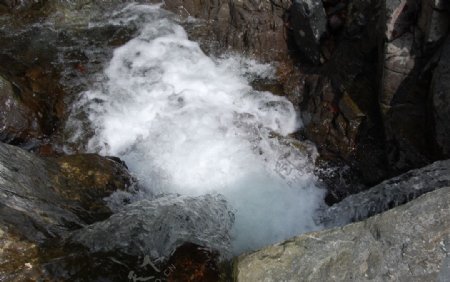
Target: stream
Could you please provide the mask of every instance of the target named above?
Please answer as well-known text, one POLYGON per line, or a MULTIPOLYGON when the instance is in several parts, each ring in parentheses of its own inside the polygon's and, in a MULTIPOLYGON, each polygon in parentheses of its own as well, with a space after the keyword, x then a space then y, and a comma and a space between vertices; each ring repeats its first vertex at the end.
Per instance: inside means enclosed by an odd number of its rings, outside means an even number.
POLYGON ((139 218, 155 216, 163 203, 186 205, 174 213, 161 209, 164 225, 171 227, 171 241, 179 240, 203 244, 207 247, 226 246, 224 251, 235 255, 286 239, 299 234, 322 228, 314 220, 316 212, 324 205, 323 199, 325 191, 319 187, 317 177, 313 174, 316 151, 312 144, 298 141, 291 137, 302 125, 298 112, 286 98, 264 91, 257 91, 250 86, 253 81, 275 79, 275 66, 258 62, 238 54, 225 54, 219 57, 208 57, 197 43, 190 40, 182 24, 195 19, 183 20, 155 5, 133 4, 114 5, 109 9, 98 11, 89 10, 89 18, 83 10, 68 9, 58 14, 50 15, 46 22, 36 24, 23 32, 24 36, 48 36, 55 41, 56 50, 49 55, 55 66, 61 68, 61 83, 71 95, 66 103, 71 105, 61 145, 66 153, 87 152, 122 158, 138 181, 135 191, 114 193, 108 200, 110 206, 117 214, 131 206, 154 214, 139 214, 139 218), (209 217, 188 227, 178 222, 181 213, 189 214, 191 218, 209 217), (208 240, 227 240, 227 236, 213 236, 217 232, 229 234, 229 242, 208 242, 208 240), (184 228, 195 228, 195 232, 188 233, 184 228))

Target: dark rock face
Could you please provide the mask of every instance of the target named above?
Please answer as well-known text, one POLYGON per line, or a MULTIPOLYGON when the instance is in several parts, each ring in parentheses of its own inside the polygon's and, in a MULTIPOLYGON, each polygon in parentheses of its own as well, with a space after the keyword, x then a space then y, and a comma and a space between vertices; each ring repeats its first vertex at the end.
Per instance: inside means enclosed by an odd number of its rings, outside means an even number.
POLYGON ((434 122, 435 122, 435 137, 439 150, 446 156, 450 157, 450 82, 450 37, 448 37, 443 47, 442 48, 439 62, 434 72, 431 92, 432 98, 434 122))
MULTIPOLYGON (((206 20, 213 28, 192 30, 191 35, 210 44, 207 38, 214 38, 218 45, 211 48, 238 50, 263 60, 277 60, 281 92, 288 96, 300 109, 305 126, 303 135, 318 145, 320 153, 324 160, 342 161, 352 167, 362 183, 370 186, 392 176, 445 157, 443 145, 448 139, 442 132, 442 124, 434 126, 434 121, 445 120, 433 108, 430 89, 433 70, 437 63, 438 51, 448 31, 448 4, 444 1, 413 0, 387 1, 228 1, 208 2, 180 1, 166 1, 166 8, 179 14, 188 15, 206 20), (300 64, 296 65, 296 50, 300 55, 300 64), (305 67, 308 61, 314 63, 315 67, 305 67)), ((432 89, 442 88, 442 84, 432 89)))
POLYGON ((377 67, 376 63, 377 51, 377 17, 373 12, 377 7, 376 1, 359 1, 347 7, 339 7, 339 4, 327 4, 327 12, 346 20, 345 25, 339 30, 331 31, 329 36, 324 38, 320 47, 322 56, 326 55, 322 66, 305 70, 300 81, 300 89, 289 94, 290 99, 298 103, 304 123, 304 132, 307 138, 315 142, 322 157, 326 160, 340 160, 350 165, 360 177, 361 181, 367 185, 375 184, 387 176, 382 130, 377 103, 377 67))
POLYGON ((170 0, 165 2, 164 8, 183 16, 191 16, 205 20, 207 25, 201 25, 201 27, 193 30, 188 27, 192 37, 202 40, 204 49, 208 50, 215 49, 213 52, 220 52, 226 50, 233 50, 244 53, 249 56, 253 56, 264 61, 282 60, 286 58, 288 53, 287 35, 285 29, 285 16, 290 6, 290 0, 281 0, 271 1, 267 0, 245 1, 226 1, 180 0, 170 0))
POLYGON ((52 86, 49 86, 43 77, 43 72, 40 68, 29 69, 25 74, 23 81, 17 80, 12 83, 0 75, 0 141, 8 143, 20 145, 30 148, 52 134, 58 126, 59 122, 62 117, 64 109, 64 104, 62 100, 61 91, 52 86))
POLYGON ((250 254, 244 254, 235 261, 235 281, 371 281, 438 281, 438 277, 445 274, 448 260, 450 241, 450 187, 445 187, 433 192, 428 193, 405 205, 368 219, 366 221, 347 225, 343 227, 305 234, 276 245, 271 246, 250 254))
MULTIPOLYGON (((291 22, 294 38, 297 46, 306 57, 310 61, 315 64, 319 64, 321 61, 321 49, 320 42, 326 31, 327 27, 327 20, 324 8, 321 1, 317 0, 295 0, 292 5, 290 11, 291 22)), ((338 25, 338 17, 334 21, 334 25, 338 25)))
POLYGON ((429 163, 432 159, 441 157, 433 151, 434 138, 431 130, 433 117, 429 110, 430 82, 435 61, 435 52, 448 30, 448 13, 441 8, 443 4, 438 1, 405 1, 385 1, 381 20, 384 33, 382 39, 382 54, 380 58, 381 74, 380 97, 380 106, 385 130, 388 160, 393 171, 402 171, 429 163))

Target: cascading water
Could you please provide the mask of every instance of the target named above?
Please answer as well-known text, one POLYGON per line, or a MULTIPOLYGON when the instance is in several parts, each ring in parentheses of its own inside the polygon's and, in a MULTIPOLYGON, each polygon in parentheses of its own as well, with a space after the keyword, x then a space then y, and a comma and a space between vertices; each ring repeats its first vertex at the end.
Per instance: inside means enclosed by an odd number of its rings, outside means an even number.
MULTIPOLYGON (((180 194, 190 196, 199 196, 212 193, 222 194, 235 214, 232 236, 233 252, 238 253, 282 240, 306 231, 317 229, 312 217, 322 203, 323 191, 317 188, 316 179, 312 172, 313 164, 307 153, 298 149, 290 143, 286 136, 299 128, 301 124, 292 104, 284 98, 267 92, 254 91, 248 84, 252 77, 267 78, 273 75, 272 67, 234 56, 220 59, 212 59, 204 54, 197 43, 188 40, 184 29, 162 13, 158 6, 131 5, 112 15, 108 24, 124 24, 141 19, 138 36, 115 50, 112 59, 106 66, 99 82, 83 93, 75 105, 68 126, 82 133, 81 121, 76 118, 81 111, 87 115, 89 125, 94 133, 87 145, 88 151, 117 156, 125 160, 130 169, 137 177, 143 188, 138 197, 152 199, 157 198, 159 194, 180 194)), ((72 140, 80 139, 80 134, 74 134, 72 140)))

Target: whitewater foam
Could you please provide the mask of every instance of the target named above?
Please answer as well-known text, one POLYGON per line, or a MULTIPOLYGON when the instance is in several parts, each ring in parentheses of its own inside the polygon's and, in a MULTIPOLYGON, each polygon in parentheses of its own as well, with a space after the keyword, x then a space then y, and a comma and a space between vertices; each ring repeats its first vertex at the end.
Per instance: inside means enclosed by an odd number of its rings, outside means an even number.
MULTIPOLYGON (((138 36, 114 51, 113 57, 105 69, 103 81, 82 94, 79 102, 74 107, 74 112, 85 112, 95 133, 88 143, 88 150, 106 155, 115 155, 125 160, 131 170, 138 178, 148 197, 163 193, 175 193, 193 196, 215 193, 223 194, 236 213, 233 231, 234 253, 257 248, 317 228, 313 220, 313 214, 322 202, 323 192, 315 186, 316 180, 312 172, 312 162, 306 153, 283 141, 287 135, 296 131, 302 125, 293 106, 286 98, 269 93, 253 90, 248 81, 254 77, 271 77, 274 72, 270 65, 259 64, 254 61, 237 57, 213 59, 204 54, 197 43, 189 40, 183 28, 169 19, 155 16, 143 24, 138 36)), ((127 10, 139 14, 139 5, 134 5, 127 10)), ((156 14, 158 9, 145 10, 156 14)), ((73 115, 72 125, 76 123, 73 115)))

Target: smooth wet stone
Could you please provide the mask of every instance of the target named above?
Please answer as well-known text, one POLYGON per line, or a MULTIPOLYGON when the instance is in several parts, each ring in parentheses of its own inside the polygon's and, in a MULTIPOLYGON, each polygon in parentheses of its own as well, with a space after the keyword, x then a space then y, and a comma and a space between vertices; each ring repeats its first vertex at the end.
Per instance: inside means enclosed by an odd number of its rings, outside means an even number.
POLYGON ((77 243, 85 246, 92 252, 117 252, 134 256, 150 255, 153 259, 168 258, 178 247, 187 242, 207 247, 224 255, 230 250, 230 231, 234 218, 228 209, 227 204, 222 195, 208 195, 193 197, 172 195, 150 200, 141 200, 126 206, 106 220, 88 226, 75 232, 70 238, 70 242, 77 243))

